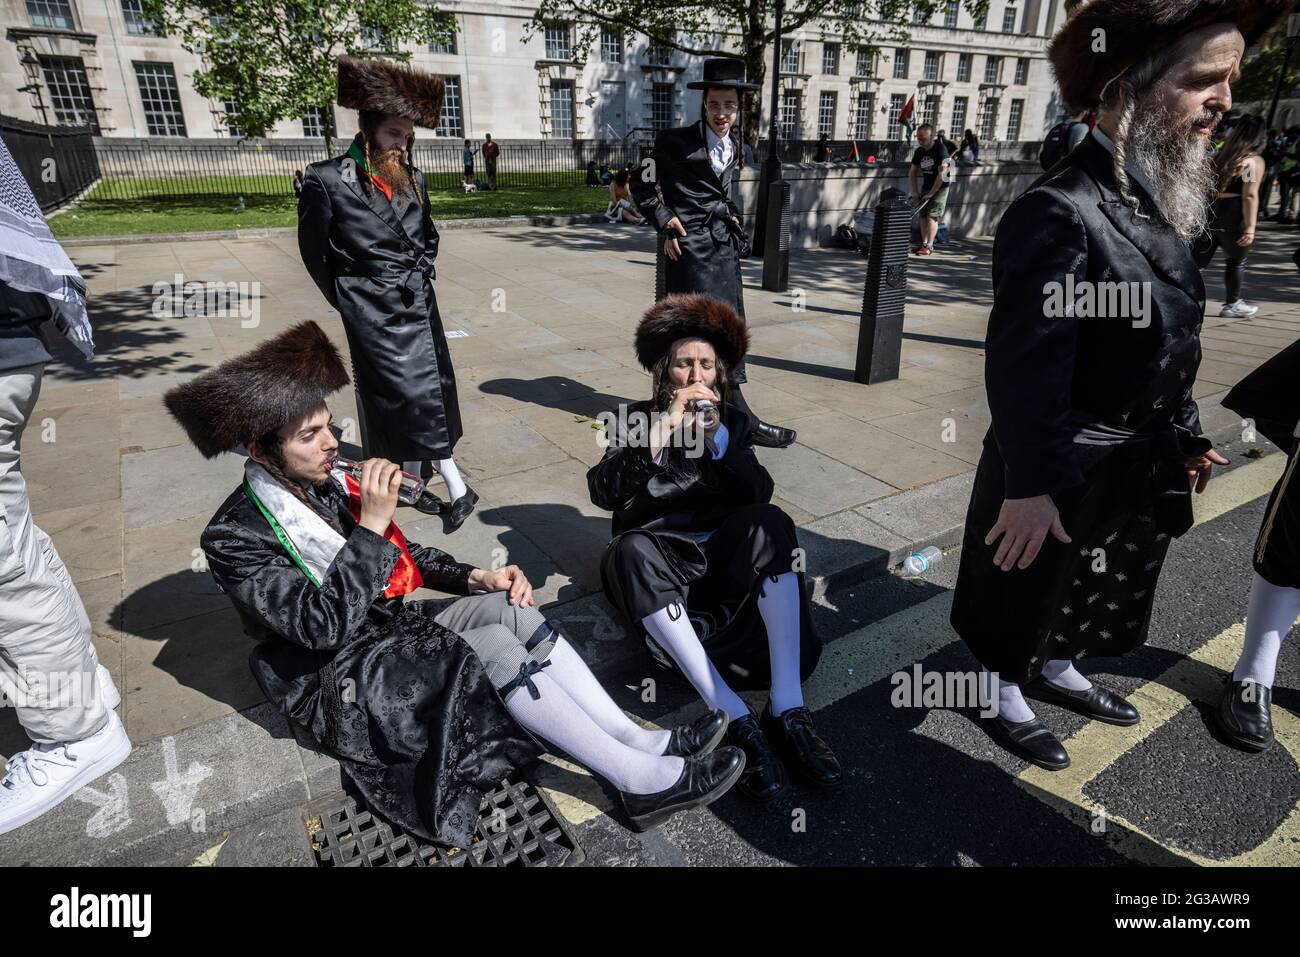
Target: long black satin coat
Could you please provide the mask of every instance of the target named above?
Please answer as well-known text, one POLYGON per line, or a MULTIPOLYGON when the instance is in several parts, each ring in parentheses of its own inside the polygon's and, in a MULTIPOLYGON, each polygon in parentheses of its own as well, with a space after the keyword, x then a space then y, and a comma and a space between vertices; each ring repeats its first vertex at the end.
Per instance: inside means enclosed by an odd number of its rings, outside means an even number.
POLYGON ((1155 586, 1169 541, 1192 524, 1191 501, 1182 459, 1206 450, 1192 390, 1201 355, 1199 336, 1205 301, 1204 284, 1189 246, 1162 220, 1136 178, 1129 177, 1146 215, 1138 215, 1120 200, 1106 148, 1091 136, 1010 206, 997 227, 993 259, 994 302, 988 325, 985 378, 992 420, 974 483, 952 613, 953 625, 983 665, 1014 682, 1036 677, 1045 660, 1125 653, 1145 641, 1155 586), (1071 544, 1048 537, 1031 568, 1004 572, 991 563, 998 544, 983 544, 1005 497, 1022 498, 1051 494, 1071 544), (1048 283, 1064 283, 1068 273, 1079 281, 1150 283, 1149 324, 1137 329, 1130 318, 1049 317, 1045 304, 1048 283), (1097 431, 1111 434, 1098 443, 1097 431))
POLYGON ((366 456, 384 457, 397 462, 448 458, 463 432, 452 363, 432 285, 439 235, 430 217, 422 175, 415 173, 421 189, 420 203, 412 202, 400 219, 386 196, 370 183, 365 173, 341 156, 308 166, 299 203, 298 241, 303 263, 328 301, 342 316, 352 358, 366 456))
MULTIPOLYGON (((651 459, 647 444, 630 442, 625 429, 612 438, 601 460, 586 473, 592 503, 613 513, 611 540, 602 562, 602 581, 611 603, 621 610, 625 605, 610 569, 610 558, 622 535, 650 533, 670 566, 686 581, 701 579, 708 567, 703 551, 690 534, 715 529, 722 518, 741 506, 770 502, 775 487, 770 475, 758 460, 751 443, 737 439, 752 433, 752 416, 728 402, 722 412, 730 437, 725 455, 716 461, 704 455, 698 475, 681 479, 651 459)), ((746 595, 725 596, 703 595, 696 589, 688 592, 687 610, 705 649, 736 690, 764 689, 771 684, 766 629, 758 612, 756 596, 763 574, 755 573, 753 589, 746 595), (728 666, 733 663, 743 663, 742 672, 728 666)), ((801 673, 805 680, 817 665, 822 645, 814 627, 804 585, 804 572, 798 569, 801 604, 801 673)), ((651 414, 649 401, 628 405, 629 420, 634 413, 651 414)), ((628 622, 644 637, 639 621, 628 622)))
MULTIPOLYGON (((211 573, 237 609, 247 634, 259 642, 249 658, 254 677, 273 705, 339 759, 373 810, 409 831, 447 846, 467 847, 473 834, 483 794, 541 753, 535 742, 515 723, 486 676, 481 661, 458 636, 432 619, 451 600, 406 602, 382 597, 400 550, 351 519, 344 496, 331 484, 324 493, 348 538, 317 589, 292 561, 257 508, 239 488, 220 507, 200 537, 211 573)), ((457 595, 468 595, 471 566, 458 563, 443 551, 407 542, 427 587, 457 595)))
MULTIPOLYGON (((739 315, 744 316, 743 287, 740 260, 749 255, 750 243, 742 228, 730 222, 733 216, 743 225, 743 214, 732 198, 733 186, 741 168, 743 148, 737 137, 732 136, 732 161, 719 178, 709 159, 703 121, 684 127, 659 132, 649 159, 654 166, 645 165, 631 177, 631 192, 643 214, 655 224, 663 237, 667 222, 676 215, 688 233, 683 237, 674 230, 670 234, 678 239, 683 254, 677 261, 665 258, 665 287, 667 293, 705 293, 731 305, 739 315)), ((737 378, 733 369, 733 381, 745 382, 743 362, 737 378)))

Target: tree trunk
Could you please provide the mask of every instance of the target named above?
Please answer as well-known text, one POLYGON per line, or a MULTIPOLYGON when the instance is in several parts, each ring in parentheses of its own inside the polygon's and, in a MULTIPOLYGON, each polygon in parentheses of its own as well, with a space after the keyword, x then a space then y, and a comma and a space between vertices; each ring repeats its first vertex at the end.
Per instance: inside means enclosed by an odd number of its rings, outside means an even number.
POLYGON ((744 122, 742 126, 743 141, 754 150, 756 159, 762 159, 758 154, 758 146, 760 123, 765 107, 762 86, 766 74, 765 47, 760 36, 752 36, 747 34, 744 38, 745 50, 744 58, 747 81, 759 85, 760 89, 756 91, 746 91, 743 98, 744 122))

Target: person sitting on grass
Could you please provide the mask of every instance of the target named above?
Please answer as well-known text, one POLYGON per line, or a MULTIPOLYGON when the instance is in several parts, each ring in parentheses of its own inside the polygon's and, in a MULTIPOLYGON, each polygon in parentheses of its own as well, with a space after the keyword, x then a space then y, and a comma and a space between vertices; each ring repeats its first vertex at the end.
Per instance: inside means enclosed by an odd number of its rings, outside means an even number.
POLYGON ((620 170, 614 177, 609 186, 610 201, 605 216, 610 223, 615 223, 620 221, 636 225, 642 225, 647 221, 636 209, 630 189, 628 171, 620 170))

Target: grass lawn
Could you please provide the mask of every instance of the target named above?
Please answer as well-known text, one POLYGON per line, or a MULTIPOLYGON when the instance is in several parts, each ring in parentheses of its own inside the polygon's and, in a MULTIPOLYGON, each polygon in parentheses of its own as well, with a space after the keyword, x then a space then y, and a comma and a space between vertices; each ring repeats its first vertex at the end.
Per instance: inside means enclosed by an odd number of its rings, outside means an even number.
MULTIPOLYGON (((289 187, 287 177, 252 176, 248 177, 196 177, 185 179, 127 179, 102 181, 81 202, 49 219, 54 234, 61 237, 209 231, 294 226, 297 222, 297 202, 289 187), (241 195, 245 209, 237 209, 241 195)), ((542 174, 513 173, 499 177, 499 190, 467 194, 446 174, 427 176, 433 219, 440 220, 517 215, 576 214, 603 212, 607 204, 608 190, 580 185, 547 185, 542 174)), ((572 178, 580 184, 583 174, 575 172, 572 178)))

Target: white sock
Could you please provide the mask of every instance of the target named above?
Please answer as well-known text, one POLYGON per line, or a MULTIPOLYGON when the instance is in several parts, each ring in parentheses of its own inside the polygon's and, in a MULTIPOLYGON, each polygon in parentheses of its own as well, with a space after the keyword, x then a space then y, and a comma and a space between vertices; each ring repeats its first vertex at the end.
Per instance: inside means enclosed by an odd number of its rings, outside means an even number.
POLYGON ((1092 686, 1090 681, 1074 668, 1072 662, 1068 659, 1058 659, 1045 662, 1042 672, 1044 679, 1049 683, 1059 688, 1074 691, 1083 691, 1088 689, 1092 686))
POLYGON ((998 715, 1006 721, 1021 722, 1033 719, 1036 716, 1025 700, 1018 684, 1007 682, 989 672, 982 670, 980 680, 987 683, 983 687, 997 688, 998 715))
POLYGON ((733 721, 752 713, 744 701, 732 691, 710 661, 683 607, 677 603, 673 603, 643 618, 641 623, 656 641, 674 660, 692 685, 711 708, 722 708, 733 721))
POLYGON ((436 460, 434 464, 447 486, 449 500, 453 502, 466 494, 467 488, 452 457, 440 460, 436 460))
POLYGON ((770 697, 772 714, 778 715, 789 709, 804 706, 800 676, 800 606, 797 575, 793 571, 778 575, 775 582, 768 579, 764 581, 757 602, 760 614, 767 631, 772 678, 770 697))
POLYGON ((1300 615, 1300 589, 1273 585, 1255 572, 1250 595, 1244 647, 1233 674, 1233 681, 1252 681, 1271 689, 1275 678, 1276 664, 1282 640, 1300 615))
POLYGON ((671 731, 645 729, 629 718, 604 689, 577 652, 564 638, 559 637, 548 657, 551 664, 545 671, 586 713, 601 729, 626 746, 654 755, 662 755, 671 739, 671 731))
POLYGON ((684 760, 676 756, 651 755, 623 744, 601 729, 559 684, 542 671, 531 675, 540 697, 534 699, 529 688, 523 685, 510 692, 505 702, 507 710, 522 726, 569 755, 580 764, 610 781, 618 790, 636 794, 652 794, 669 788, 681 777, 684 760))

